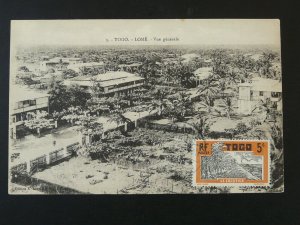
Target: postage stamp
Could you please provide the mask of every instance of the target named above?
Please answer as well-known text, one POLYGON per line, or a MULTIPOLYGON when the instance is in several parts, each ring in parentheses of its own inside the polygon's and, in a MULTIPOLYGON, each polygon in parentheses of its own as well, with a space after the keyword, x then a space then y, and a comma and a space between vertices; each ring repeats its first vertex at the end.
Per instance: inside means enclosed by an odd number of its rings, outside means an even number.
POLYGON ((194 181, 193 179, 194 186, 234 186, 238 187, 245 186, 269 186, 270 178, 270 170, 269 168, 270 160, 269 141, 265 140, 197 140, 194 157, 194 164, 195 168, 194 173, 194 181))

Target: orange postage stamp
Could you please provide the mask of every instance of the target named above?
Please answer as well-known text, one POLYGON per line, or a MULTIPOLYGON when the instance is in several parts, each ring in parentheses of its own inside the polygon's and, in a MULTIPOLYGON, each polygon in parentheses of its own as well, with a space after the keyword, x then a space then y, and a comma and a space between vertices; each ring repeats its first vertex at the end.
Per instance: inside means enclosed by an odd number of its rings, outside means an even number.
POLYGON ((265 140, 196 140, 195 157, 194 164, 195 168, 194 173, 194 186, 269 186, 270 177, 269 172, 270 157, 269 150, 269 141, 265 140))

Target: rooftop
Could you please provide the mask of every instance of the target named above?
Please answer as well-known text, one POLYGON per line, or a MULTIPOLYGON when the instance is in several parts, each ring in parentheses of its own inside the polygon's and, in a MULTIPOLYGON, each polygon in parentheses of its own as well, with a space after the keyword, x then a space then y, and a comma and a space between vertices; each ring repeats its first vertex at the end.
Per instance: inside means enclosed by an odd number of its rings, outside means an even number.
POLYGON ((207 79, 211 73, 212 71, 212 67, 203 67, 199 68, 193 72, 198 79, 203 80, 203 79, 207 79))
POLYGON ((119 64, 118 67, 137 67, 142 65, 142 63, 133 63, 129 64, 119 64))
POLYGON ((142 80, 145 79, 137 75, 122 71, 116 71, 114 72, 109 72, 102 74, 101 74, 94 76, 82 76, 76 77, 72 79, 66 80, 65 83, 67 85, 70 83, 74 83, 74 82, 82 86, 92 86, 91 78, 92 80, 92 78, 99 82, 102 87, 104 87, 121 84, 122 83, 130 82, 138 80, 142 80))
POLYGON ((50 96, 44 91, 38 91, 34 89, 30 89, 19 85, 11 85, 10 88, 10 99, 14 102, 18 102, 28 100, 33 100, 38 98, 50 96))
POLYGON ((185 54, 181 56, 182 58, 186 59, 190 59, 195 58, 200 56, 200 55, 193 53, 189 54, 185 54))

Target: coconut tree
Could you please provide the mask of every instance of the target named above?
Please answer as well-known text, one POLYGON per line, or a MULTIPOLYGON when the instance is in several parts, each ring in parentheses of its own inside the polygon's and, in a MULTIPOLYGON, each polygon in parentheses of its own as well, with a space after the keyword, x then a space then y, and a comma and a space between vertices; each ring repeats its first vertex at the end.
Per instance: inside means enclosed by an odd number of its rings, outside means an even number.
MULTIPOLYGON (((252 112, 253 112, 258 109, 259 110, 264 112, 266 117, 265 116, 264 122, 269 118, 271 118, 274 114, 271 113, 275 111, 274 110, 272 107, 271 99, 267 98, 263 100, 262 99, 256 103, 256 104, 253 108, 252 112)), ((274 117, 275 119, 276 121, 276 117, 274 117)))
POLYGON ((187 123, 192 126, 196 132, 196 138, 201 139, 205 139, 209 130, 210 125, 209 120, 208 118, 203 116, 199 116, 197 122, 187 123))
POLYGON ((179 93, 173 96, 170 96, 167 103, 166 102, 166 107, 164 111, 164 114, 166 114, 171 117, 173 122, 175 118, 180 120, 184 119, 185 116, 187 112, 189 112, 193 111, 193 105, 190 99, 189 95, 184 92, 179 92, 179 93))
POLYGON ((218 81, 211 76, 209 78, 204 81, 202 87, 201 85, 197 92, 202 96, 208 96, 212 97, 216 95, 218 92, 218 81))
POLYGON ((167 107, 168 102, 167 97, 169 93, 169 92, 163 89, 156 89, 152 94, 154 98, 150 106, 150 111, 157 110, 158 110, 158 114, 159 116, 161 115, 164 108, 167 107))
POLYGON ((190 67, 184 66, 182 66, 179 71, 181 73, 178 76, 178 77, 180 80, 181 86, 188 88, 190 88, 194 86, 195 84, 195 76, 190 67))
POLYGON ((233 98, 228 96, 227 96, 221 99, 221 103, 218 106, 222 108, 224 111, 225 109, 226 114, 228 119, 232 118, 230 117, 232 112, 233 112, 233 98))
POLYGON ((207 96, 202 96, 201 95, 198 109, 199 111, 203 111, 207 112, 209 119, 211 119, 212 115, 212 114, 214 111, 215 101, 214 97, 213 97, 209 95, 205 95, 207 96))

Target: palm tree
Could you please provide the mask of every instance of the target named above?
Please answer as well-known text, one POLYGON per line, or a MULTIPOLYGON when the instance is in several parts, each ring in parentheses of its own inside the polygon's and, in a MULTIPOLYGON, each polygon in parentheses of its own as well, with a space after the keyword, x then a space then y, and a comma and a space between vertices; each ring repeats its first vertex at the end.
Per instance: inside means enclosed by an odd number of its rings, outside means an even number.
POLYGON ((233 112, 233 98, 226 96, 228 97, 224 97, 221 101, 222 101, 219 105, 219 107, 223 108, 226 112, 227 116, 228 119, 232 118, 230 117, 231 115, 232 110, 233 112))
POLYGON ((192 124, 188 123, 188 124, 192 126, 196 132, 196 138, 201 139, 205 139, 206 137, 206 135, 209 130, 209 119, 205 117, 201 116, 200 116, 198 121, 191 123, 192 124))
MULTIPOLYGON (((271 118, 273 114, 271 113, 275 111, 274 110, 272 107, 272 104, 269 98, 264 99, 266 100, 260 100, 254 107, 252 111, 253 112, 257 109, 263 110, 266 114, 266 116, 264 122, 269 118, 271 118)), ((275 119, 276 121, 276 116, 275 119)))
POLYGON ((200 107, 198 108, 202 111, 203 110, 207 112, 208 113, 208 117, 211 119, 212 114, 214 110, 214 105, 215 99, 209 95, 205 95, 207 96, 201 96, 200 99, 200 103, 199 101, 200 107))
POLYGON ((177 76, 180 78, 181 86, 189 88, 193 86, 195 83, 195 76, 194 74, 189 67, 185 66, 181 67, 179 72, 181 73, 177 76))
POLYGON ((203 86, 200 87, 197 92, 201 94, 200 95, 204 96, 208 96, 212 97, 216 95, 218 92, 218 86, 219 88, 218 82, 217 80, 211 77, 207 78, 209 79, 206 79, 203 85, 203 86))
POLYGON ((156 89, 154 93, 153 92, 154 99, 150 107, 150 111, 152 111, 158 109, 158 114, 160 117, 161 113, 162 115, 163 109, 167 107, 168 101, 166 98, 169 93, 166 90, 162 89, 156 89))

